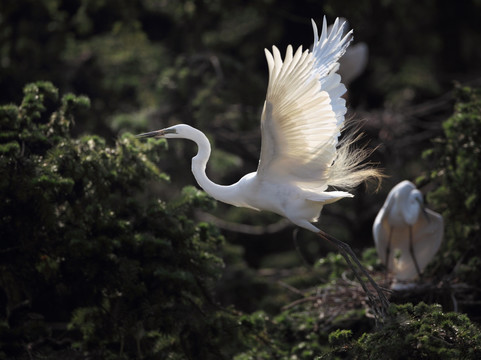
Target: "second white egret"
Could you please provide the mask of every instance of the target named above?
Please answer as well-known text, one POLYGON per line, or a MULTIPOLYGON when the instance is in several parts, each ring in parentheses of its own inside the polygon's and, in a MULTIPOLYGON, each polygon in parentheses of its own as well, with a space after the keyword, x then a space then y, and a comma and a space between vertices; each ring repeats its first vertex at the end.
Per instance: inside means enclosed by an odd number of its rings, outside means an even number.
POLYGON ((441 215, 429 209, 425 208, 422 194, 412 182, 405 180, 394 186, 388 195, 384 204, 377 216, 373 225, 373 235, 378 254, 382 262, 397 280, 408 281, 420 276, 423 270, 432 259, 440 247, 443 236, 443 219, 441 215))

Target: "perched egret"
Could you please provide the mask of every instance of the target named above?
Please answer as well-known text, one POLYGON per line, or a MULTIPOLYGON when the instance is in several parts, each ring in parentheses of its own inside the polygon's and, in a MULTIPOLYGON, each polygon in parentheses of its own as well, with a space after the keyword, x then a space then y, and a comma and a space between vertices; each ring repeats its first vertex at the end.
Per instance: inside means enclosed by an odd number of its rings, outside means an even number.
POLYGON ((345 101, 342 97, 346 90, 337 71, 339 67, 339 59, 345 52, 352 38, 352 30, 344 35, 344 25, 337 18, 329 32, 325 16, 320 37, 316 25, 313 20, 314 42, 312 51, 304 50, 300 46, 294 54, 292 46, 288 45, 284 61, 279 51, 274 45, 272 53, 265 49, 269 72, 269 79, 266 98, 261 118, 261 129, 262 139, 260 159, 257 171, 244 176, 237 183, 226 186, 213 183, 206 175, 206 165, 211 152, 210 142, 202 132, 186 124, 182 124, 138 135, 138 137, 181 138, 192 140, 198 147, 198 153, 192 160, 192 171, 199 185, 209 194, 216 199, 235 206, 271 211, 287 218, 295 224, 313 232, 337 246, 360 282, 372 303, 380 301, 375 310, 384 310, 389 304, 383 293, 358 260, 354 253, 348 245, 326 234, 311 223, 317 220, 324 205, 353 195, 345 191, 327 191, 329 187, 351 189, 370 177, 380 177, 377 171, 360 165, 367 155, 363 150, 351 150, 352 135, 339 143, 338 139, 343 128, 346 109, 345 101), (359 270, 366 276, 379 295, 376 300, 363 282, 359 270))
POLYGON ((403 281, 409 281, 419 276, 438 250, 442 241, 443 233, 443 219, 441 215, 424 207, 423 196, 411 181, 402 181, 391 190, 383 206, 376 217, 373 227, 373 234, 376 247, 379 257, 389 271, 393 273, 395 279, 403 281))

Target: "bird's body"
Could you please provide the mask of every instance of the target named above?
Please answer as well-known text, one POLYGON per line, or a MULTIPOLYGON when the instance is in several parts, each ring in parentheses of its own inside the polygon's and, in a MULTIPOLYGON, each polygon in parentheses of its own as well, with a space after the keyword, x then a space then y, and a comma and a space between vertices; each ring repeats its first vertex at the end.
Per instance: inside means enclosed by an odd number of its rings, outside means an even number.
POLYGON ((317 220, 324 204, 336 201, 343 197, 353 197, 349 193, 341 191, 327 191, 318 193, 304 189, 291 182, 285 180, 281 177, 265 177, 259 171, 246 174, 238 182, 231 185, 221 185, 213 183, 206 175, 206 167, 211 150, 207 137, 200 131, 188 125, 182 124, 175 126, 176 133, 171 133, 168 137, 180 137, 194 141, 198 144, 199 150, 197 154, 192 160, 192 171, 197 182, 204 190, 218 200, 235 206, 274 212, 289 219, 297 225, 315 232, 320 231, 310 222, 317 220))
MULTIPOLYGON (((269 81, 261 121, 262 144, 259 165, 256 172, 245 175, 237 183, 225 186, 213 183, 206 175, 206 167, 211 151, 208 139, 202 132, 188 125, 182 124, 139 135, 145 137, 183 138, 194 141, 198 146, 198 153, 192 160, 192 171, 199 185, 215 199, 232 205, 274 212, 291 220, 294 224, 314 232, 327 239, 325 234, 312 224, 319 216, 323 206, 345 197, 353 197, 350 193, 343 191, 328 191, 329 187, 350 189, 368 178, 379 176, 377 171, 359 165, 366 155, 362 150, 351 151, 350 146, 353 141, 349 136, 340 144, 338 139, 345 125, 344 116, 347 110, 342 96, 346 90, 337 71, 339 67, 339 59, 345 52, 352 38, 352 30, 344 36, 344 26, 337 18, 329 32, 325 17, 320 37, 313 20, 314 40, 312 51, 300 48, 294 53, 292 46, 288 45, 284 61, 275 45, 272 52, 265 50, 269 71, 269 81)), ((355 257, 351 249, 334 239, 328 239, 346 252, 355 257)))
POLYGON ((441 215, 428 209, 424 209, 422 194, 412 182, 402 181, 391 190, 373 225, 373 234, 376 247, 381 260, 392 273, 397 280, 407 281, 416 278, 425 268, 439 248, 442 240, 443 222, 441 215))

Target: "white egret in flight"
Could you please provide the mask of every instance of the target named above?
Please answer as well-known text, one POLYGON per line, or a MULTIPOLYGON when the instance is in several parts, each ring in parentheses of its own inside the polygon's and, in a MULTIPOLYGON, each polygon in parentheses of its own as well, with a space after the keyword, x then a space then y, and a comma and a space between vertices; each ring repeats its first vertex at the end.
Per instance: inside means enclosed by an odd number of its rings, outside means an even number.
POLYGON ((403 281, 412 280, 419 276, 438 250, 441 244, 443 235, 443 219, 441 215, 424 207, 423 197, 420 191, 409 181, 405 180, 396 185, 390 192, 383 206, 376 217, 373 227, 373 234, 376 247, 379 257, 388 270, 393 273, 395 279, 403 281))
POLYGON ((378 171, 360 165, 367 155, 363 150, 351 150, 352 136, 342 141, 338 141, 344 122, 346 110, 345 101, 342 97, 346 90, 337 71, 339 67, 339 59, 345 52, 352 38, 352 31, 344 35, 344 24, 337 19, 328 32, 325 16, 320 37, 316 24, 312 21, 315 41, 311 52, 300 47, 294 52, 292 46, 288 45, 284 61, 279 50, 274 45, 272 53, 265 49, 269 72, 269 79, 266 98, 261 118, 261 129, 262 139, 260 159, 257 171, 244 176, 237 183, 225 186, 214 183, 206 176, 206 167, 211 151, 210 143, 202 132, 186 124, 182 124, 138 135, 139 137, 182 138, 191 140, 198 145, 198 153, 192 160, 192 171, 199 185, 210 195, 220 201, 236 206, 271 211, 287 218, 295 224, 313 232, 338 247, 363 287, 372 303, 380 301, 382 311, 388 306, 388 302, 381 290, 360 263, 354 253, 348 245, 326 234, 311 223, 317 220, 324 205, 352 196, 349 192, 336 190, 328 191, 328 187, 351 189, 370 177, 379 177, 378 171), (365 275, 378 293, 379 299, 375 299, 362 280, 359 270, 365 275), (352 265, 351 257, 357 266, 352 265))

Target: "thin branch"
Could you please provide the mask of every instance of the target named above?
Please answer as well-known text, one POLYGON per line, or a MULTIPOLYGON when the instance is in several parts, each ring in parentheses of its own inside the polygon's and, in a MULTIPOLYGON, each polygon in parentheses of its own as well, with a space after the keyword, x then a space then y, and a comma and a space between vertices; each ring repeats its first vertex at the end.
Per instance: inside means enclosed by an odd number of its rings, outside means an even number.
POLYGON ((221 219, 211 214, 205 213, 206 212, 197 211, 195 215, 198 220, 211 223, 221 229, 234 232, 250 235, 259 235, 272 234, 277 233, 289 227, 293 226, 291 222, 286 219, 282 219, 275 223, 267 225, 252 225, 240 224, 227 221, 221 219))
POLYGON ((278 280, 277 283, 282 286, 286 288, 292 292, 299 295, 304 296, 305 296, 303 292, 296 288, 284 282, 285 281, 278 280))

